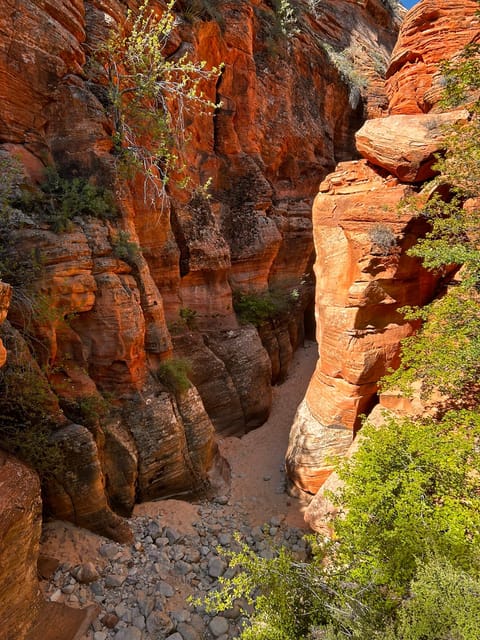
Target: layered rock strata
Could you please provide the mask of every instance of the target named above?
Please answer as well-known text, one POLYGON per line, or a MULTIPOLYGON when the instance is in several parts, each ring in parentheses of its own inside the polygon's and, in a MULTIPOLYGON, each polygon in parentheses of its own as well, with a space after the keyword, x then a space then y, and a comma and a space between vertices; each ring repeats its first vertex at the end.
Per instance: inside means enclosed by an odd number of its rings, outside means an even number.
POLYGON ((6 640, 18 640, 24 638, 36 617, 41 605, 41 598, 36 571, 41 527, 41 511, 40 488, 37 475, 14 458, 0 451, 0 534, 2 542, 0 546, 0 620, 2 631, 2 637, 6 640))
POLYGON ((363 414, 367 413, 377 401, 379 379, 399 362, 400 342, 415 329, 398 311, 403 305, 420 306, 434 298, 439 277, 425 271, 418 260, 405 253, 428 229, 425 221, 408 214, 408 208, 399 213, 398 204, 404 198, 417 192, 421 183, 434 175, 432 164, 445 136, 444 126, 465 119, 466 112, 428 113, 437 99, 429 90, 441 59, 452 56, 479 35, 479 22, 474 16, 474 3, 448 3, 423 0, 405 18, 389 69, 387 84, 390 102, 388 117, 367 122, 357 134, 357 148, 368 159, 342 164, 322 182, 313 207, 314 238, 317 254, 315 270, 317 280, 316 301, 317 336, 319 347, 319 361, 292 429, 287 457, 288 476, 298 489, 315 494, 330 474, 332 456, 346 453, 363 414), (438 45, 448 26, 456 34, 442 47, 438 45))
MULTIPOLYGON (((394 44, 398 20, 386 3, 374 0, 365 6, 350 2, 298 3, 298 12, 288 20, 262 1, 221 1, 211 10, 189 13, 180 1, 166 52, 171 57, 187 51, 210 66, 225 63, 221 77, 205 86, 206 95, 221 105, 214 115, 188 113, 185 121, 184 178, 190 178, 194 187, 211 178, 210 198, 170 183, 170 202, 153 204, 144 197, 142 180, 117 181, 105 82, 91 71, 99 44, 124 24, 127 8, 136 9, 138 2, 68 0, 59 6, 48 2, 24 2, 21 9, 0 0, 2 39, 0 45, 0 144, 27 174, 24 190, 42 181, 45 167, 54 163, 64 178, 87 177, 92 183, 116 189, 118 214, 107 221, 79 215, 56 234, 38 207, 13 215, 8 244, 22 257, 34 255, 39 267, 28 281, 27 310, 22 287, 16 289, 9 318, 39 365, 38 375, 56 397, 50 418, 53 444, 61 451, 70 472, 57 474, 47 484, 48 507, 54 514, 116 537, 126 536, 113 511, 128 516, 135 500, 207 491, 222 477, 222 467, 215 441, 215 431, 240 434, 261 424, 269 413, 272 383, 285 377, 292 352, 303 339, 305 313, 311 306, 311 289, 303 277, 311 268, 313 251, 310 203, 317 179, 350 153, 354 129, 362 121, 365 107, 373 113, 385 104, 380 68, 394 44), (270 288, 296 294, 294 319, 285 314, 256 328, 240 326, 233 311, 232 291, 261 294, 270 288), (193 386, 187 391, 172 388, 159 371, 172 356, 188 359, 193 386), (376 88, 374 97, 366 101, 366 76, 376 88)), ((163 11, 163 5, 152 0, 152 9, 163 11)))
POLYGON ((386 77, 386 89, 389 101, 389 113, 393 115, 427 113, 433 108, 438 109, 438 103, 441 98, 444 83, 440 69, 440 63, 453 57, 466 45, 478 40, 478 3, 473 0, 422 0, 406 14, 399 36, 391 57, 386 77))

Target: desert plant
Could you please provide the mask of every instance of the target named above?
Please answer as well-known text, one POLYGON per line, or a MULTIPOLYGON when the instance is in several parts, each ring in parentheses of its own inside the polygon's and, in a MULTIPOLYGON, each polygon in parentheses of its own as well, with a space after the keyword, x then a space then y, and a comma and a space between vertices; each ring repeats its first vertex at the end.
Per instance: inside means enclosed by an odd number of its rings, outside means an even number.
POLYGON ((185 324, 190 330, 195 329, 196 325, 197 312, 189 307, 184 307, 179 310, 179 315, 185 324))
POLYGON ((288 310, 291 300, 288 293, 283 294, 279 292, 247 293, 246 292, 234 291, 233 298, 233 304, 235 312, 241 324, 252 324, 258 327, 263 323, 276 318, 288 310))
POLYGON ((6 365, 0 371, 0 448, 10 452, 34 468, 42 480, 62 470, 63 458, 60 448, 52 441, 51 435, 55 425, 52 397, 47 381, 31 359, 22 355, 17 358, 17 350, 22 351, 22 347, 17 344, 17 338, 12 334, 4 332, 3 338, 9 350, 9 358, 6 365))
POLYGON ((322 43, 322 46, 330 61, 338 71, 342 79, 349 89, 349 100, 352 107, 355 108, 360 98, 360 93, 368 87, 368 79, 357 70, 354 63, 355 57, 355 52, 348 48, 338 50, 328 43, 322 43))
POLYGON ((122 230, 111 239, 114 255, 121 260, 132 266, 135 266, 138 259, 141 254, 141 249, 139 245, 131 240, 128 232, 122 230))
POLYGON ((177 2, 176 6, 186 20, 192 24, 199 20, 213 20, 223 28, 224 24, 224 19, 222 13, 218 10, 219 0, 181 0, 177 2))
POLYGON ((371 228, 368 233, 370 240, 378 252, 382 255, 388 255, 396 243, 396 239, 395 234, 391 227, 385 224, 378 223, 371 228))
POLYGON ((127 177, 142 175, 144 187, 144 198, 154 204, 166 198, 166 187, 173 169, 179 170, 181 166, 178 153, 185 141, 185 115, 187 111, 198 113, 212 113, 217 106, 204 92, 204 88, 220 74, 221 69, 216 67, 207 70, 205 61, 195 62, 189 59, 188 54, 181 57, 168 57, 165 50, 175 23, 173 8, 174 2, 170 0, 163 14, 159 16, 146 0, 136 11, 129 10, 124 26, 112 33, 107 41, 94 52, 92 68, 103 69, 103 79, 107 82, 108 100, 107 111, 112 123, 114 152, 120 172, 127 177))
POLYGON ((191 387, 191 383, 188 377, 191 367, 190 363, 186 359, 180 358, 171 358, 164 361, 158 366, 156 373, 156 377, 161 384, 175 394, 181 394, 185 392, 191 387))
POLYGON ((86 179, 81 177, 68 178, 61 176, 55 168, 51 167, 45 171, 45 177, 38 190, 25 190, 17 205, 24 211, 37 215, 51 226, 54 232, 59 233, 67 231, 71 228, 73 218, 86 215, 106 219, 115 218, 117 211, 113 194, 106 189, 96 186, 86 179))

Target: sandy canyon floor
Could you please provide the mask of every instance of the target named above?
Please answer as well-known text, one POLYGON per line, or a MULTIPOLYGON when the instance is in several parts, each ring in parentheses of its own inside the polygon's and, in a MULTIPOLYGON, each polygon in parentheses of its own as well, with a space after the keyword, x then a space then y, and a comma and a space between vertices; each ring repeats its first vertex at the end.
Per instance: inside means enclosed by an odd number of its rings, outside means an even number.
POLYGON ((316 343, 308 342, 295 353, 287 380, 275 388, 271 415, 264 425, 241 438, 227 437, 219 441, 220 451, 231 467, 231 483, 228 493, 214 501, 194 504, 177 500, 165 500, 137 505, 130 521, 136 538, 132 546, 122 546, 66 523, 56 521, 45 524, 41 555, 55 558, 61 563, 53 575, 42 584, 47 599, 76 607, 94 604, 98 611, 97 619, 83 638, 91 640, 195 640, 208 637, 223 640, 237 636, 240 626, 238 615, 209 617, 202 611, 193 612, 186 602, 188 595, 201 595, 216 587, 218 575, 228 575, 228 568, 217 547, 234 548, 233 535, 237 530, 258 553, 268 553, 268 537, 302 551, 302 534, 307 530, 302 516, 306 505, 286 493, 284 458, 296 409, 303 397, 316 363, 317 353, 316 343), (87 573, 94 570, 93 581, 84 580, 78 572, 79 565, 87 573))

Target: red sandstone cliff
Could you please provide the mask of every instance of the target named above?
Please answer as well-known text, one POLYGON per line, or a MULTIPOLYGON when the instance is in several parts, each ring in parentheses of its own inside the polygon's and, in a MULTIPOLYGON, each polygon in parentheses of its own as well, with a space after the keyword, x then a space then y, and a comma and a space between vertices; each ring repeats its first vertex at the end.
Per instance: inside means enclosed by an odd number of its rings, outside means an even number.
MULTIPOLYGON (((41 314, 26 312, 21 299, 14 297, 4 335, 16 357, 9 365, 28 372, 47 401, 52 445, 59 449, 69 472, 49 474, 44 492, 51 513, 118 538, 129 537, 115 513, 128 514, 135 500, 212 489, 223 473, 215 441, 215 430, 239 434, 262 423, 269 412, 272 382, 285 376, 292 351, 303 338, 304 315, 311 300, 311 288, 300 283, 313 262, 310 202, 319 175, 325 175, 337 161, 351 156, 354 132, 367 112, 376 114, 386 105, 380 71, 394 43, 398 22, 385 2, 295 2, 296 18, 286 26, 266 1, 219 1, 217 22, 206 13, 185 19, 179 2, 176 26, 169 43, 172 53, 188 50, 211 65, 226 63, 220 80, 208 89, 221 105, 215 117, 193 116, 186 122, 189 144, 184 154, 194 185, 212 178, 211 200, 191 197, 173 187, 169 207, 152 209, 134 186, 122 189, 118 204, 121 214, 114 222, 79 216, 61 233, 55 233, 34 210, 9 231, 8 245, 20 255, 37 255, 43 269, 28 282, 37 298, 47 302, 41 314), (298 288, 295 315, 256 328, 239 326, 232 308, 232 290, 260 292, 268 288, 298 288), (188 391, 172 393, 156 375, 161 362, 173 354, 189 358, 193 385, 188 391), (121 230, 140 247, 128 261, 117 256, 114 244, 121 230), (179 315, 182 309, 195 314, 195 327, 186 325, 179 315)), ((19 160, 30 181, 40 182, 45 166, 54 164, 67 177, 82 176, 107 187, 114 183, 111 127, 102 104, 102 88, 88 76, 87 55, 124 20, 127 2, 68 0, 60 4, 39 0, 17 4, 0 0, 0 143, 4 152, 19 160)))
POLYGON ((432 177, 434 154, 442 148, 443 125, 466 117, 465 112, 438 113, 441 80, 439 62, 448 59, 479 36, 479 21, 475 14, 477 2, 449 2, 442 0, 423 0, 405 16, 387 74, 386 86, 389 99, 389 116, 367 121, 356 135, 357 148, 367 160, 342 163, 322 182, 313 207, 314 236, 317 255, 315 269, 317 279, 316 310, 319 357, 317 367, 292 429, 286 465, 291 480, 300 490, 315 493, 331 472, 331 455, 346 454, 361 414, 366 414, 377 401, 378 380, 398 362, 400 340, 414 329, 397 311, 404 305, 421 305, 431 300, 435 293, 437 278, 423 269, 418 261, 406 255, 406 251, 425 230, 422 220, 398 215, 396 206, 402 197, 417 192, 420 183, 432 177))

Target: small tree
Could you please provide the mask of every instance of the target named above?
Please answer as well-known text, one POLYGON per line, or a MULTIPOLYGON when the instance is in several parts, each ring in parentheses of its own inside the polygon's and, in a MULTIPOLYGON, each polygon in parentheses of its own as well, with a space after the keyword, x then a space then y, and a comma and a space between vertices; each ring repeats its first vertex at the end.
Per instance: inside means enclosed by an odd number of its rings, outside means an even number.
POLYGON ((153 203, 166 197, 166 188, 172 169, 178 168, 179 160, 177 153, 185 141, 185 114, 187 110, 197 113, 211 113, 218 106, 203 92, 207 82, 217 78, 221 71, 220 67, 206 68, 206 61, 195 62, 187 55, 167 55, 166 48, 175 23, 175 17, 172 10, 174 2, 170 1, 162 16, 156 13, 145 0, 135 13, 129 9, 125 24, 117 31, 113 32, 105 44, 96 51, 95 59, 105 70, 107 78, 108 102, 107 111, 112 123, 114 151, 119 167, 129 178, 139 172, 143 175, 144 197, 153 203))

